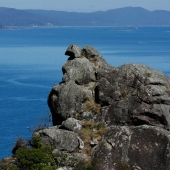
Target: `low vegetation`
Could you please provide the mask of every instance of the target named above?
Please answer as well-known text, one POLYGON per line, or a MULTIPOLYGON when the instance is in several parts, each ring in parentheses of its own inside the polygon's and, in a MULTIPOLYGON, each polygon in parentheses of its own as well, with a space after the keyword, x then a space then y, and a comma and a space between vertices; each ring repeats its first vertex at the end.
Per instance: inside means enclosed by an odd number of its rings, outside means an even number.
POLYGON ((93 98, 95 97, 91 97, 91 98, 85 101, 84 106, 84 111, 87 112, 93 112, 99 114, 100 112, 100 108, 101 108, 100 104, 96 103, 95 99, 93 98))
POLYGON ((83 141, 85 145, 82 151, 84 153, 90 156, 91 156, 91 152, 92 148, 90 145, 90 143, 94 137, 96 139, 99 141, 100 141, 102 136, 106 131, 106 129, 103 123, 97 123, 97 124, 93 122, 89 121, 82 121, 83 126, 82 130, 78 132, 78 136, 80 136, 80 137, 83 141))
POLYGON ((145 72, 145 76, 147 77, 151 77, 152 75, 153 74, 149 72, 145 72))

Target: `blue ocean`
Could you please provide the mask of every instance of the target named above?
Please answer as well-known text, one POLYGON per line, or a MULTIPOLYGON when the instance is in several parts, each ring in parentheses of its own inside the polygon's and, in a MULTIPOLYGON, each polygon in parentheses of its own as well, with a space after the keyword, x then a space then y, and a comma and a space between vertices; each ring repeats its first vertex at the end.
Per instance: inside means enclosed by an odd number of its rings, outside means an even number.
POLYGON ((116 67, 126 63, 139 63, 144 64, 161 71, 170 76, 170 27, 138 27, 138 29, 115 29, 111 27, 65 27, 43 28, 34 28, 25 27, 12 30, 0 30, 0 117, 0 158, 6 157, 10 155, 13 146, 18 137, 21 137, 29 139, 31 137, 31 133, 28 129, 34 129, 36 125, 48 118, 49 109, 47 105, 47 98, 51 89, 55 83, 59 83, 62 79, 62 74, 61 67, 66 61, 68 57, 64 55, 67 47, 71 44, 75 44, 81 47, 87 45, 95 47, 106 60, 107 62, 116 67))

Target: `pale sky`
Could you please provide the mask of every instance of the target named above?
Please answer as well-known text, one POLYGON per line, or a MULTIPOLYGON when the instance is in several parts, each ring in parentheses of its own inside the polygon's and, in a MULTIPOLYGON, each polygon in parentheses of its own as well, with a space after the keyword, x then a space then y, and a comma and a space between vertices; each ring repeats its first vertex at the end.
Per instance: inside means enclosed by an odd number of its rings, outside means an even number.
POLYGON ((103 11, 107 11, 105 10, 120 8, 129 6, 136 7, 142 7, 151 11, 159 9, 162 10, 169 10, 170 12, 170 0, 0 0, 0 7, 7 7, 19 9, 43 9, 48 10, 67 11, 84 12, 103 11))

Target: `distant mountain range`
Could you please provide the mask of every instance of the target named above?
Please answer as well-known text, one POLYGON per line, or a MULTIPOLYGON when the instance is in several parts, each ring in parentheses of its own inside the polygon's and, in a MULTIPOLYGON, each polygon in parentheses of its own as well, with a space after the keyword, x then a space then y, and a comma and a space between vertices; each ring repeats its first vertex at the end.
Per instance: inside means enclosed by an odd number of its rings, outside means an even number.
POLYGON ((170 25, 170 11, 161 10, 149 11, 145 9, 138 7, 128 7, 116 9, 105 11, 100 11, 88 13, 73 12, 69 12, 49 10, 20 10, 12 8, 10 8, 0 7, 0 25, 9 26, 149 26, 154 25, 152 26, 163 25, 170 25))

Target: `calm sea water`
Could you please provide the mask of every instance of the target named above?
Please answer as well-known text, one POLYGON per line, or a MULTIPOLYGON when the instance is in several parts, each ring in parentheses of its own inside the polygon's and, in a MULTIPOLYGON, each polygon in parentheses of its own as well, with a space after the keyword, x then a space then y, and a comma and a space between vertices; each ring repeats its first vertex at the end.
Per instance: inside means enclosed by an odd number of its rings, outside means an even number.
POLYGON ((34 128, 37 123, 41 122, 40 118, 47 118, 49 110, 47 106, 47 96, 54 84, 60 82, 62 77, 61 67, 66 61, 68 57, 64 55, 66 49, 69 45, 74 43, 81 47, 87 45, 93 46, 100 51, 100 55, 104 57, 110 64, 117 67, 126 63, 139 63, 144 64, 161 71, 170 76, 170 27, 140 27, 136 30, 116 30, 111 27, 59 27, 55 28, 25 28, 13 30, 0 30, 0 117, 0 158, 10 155, 12 147, 19 136, 26 138, 30 138, 31 134, 26 127, 34 128))

